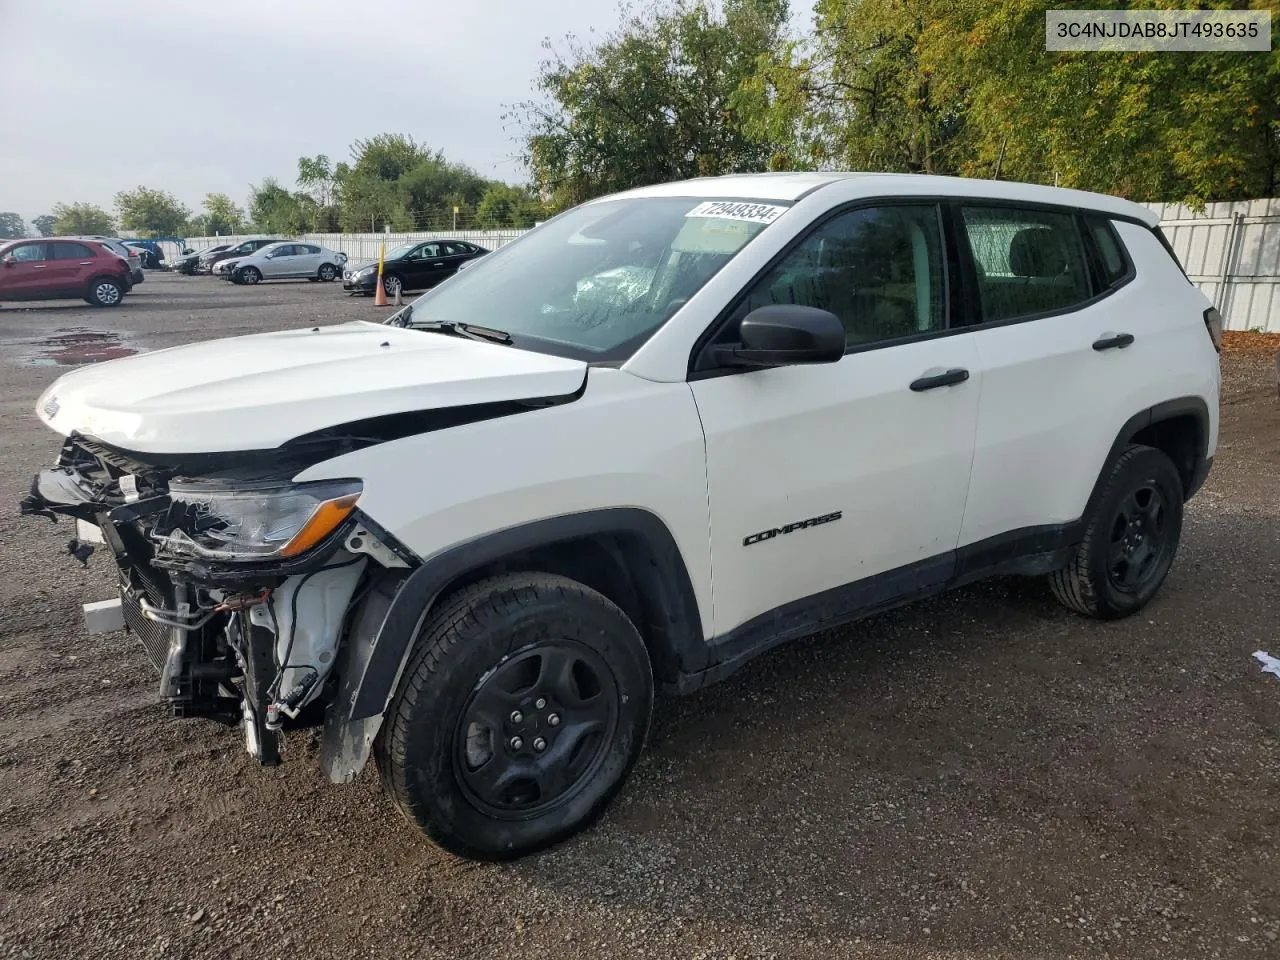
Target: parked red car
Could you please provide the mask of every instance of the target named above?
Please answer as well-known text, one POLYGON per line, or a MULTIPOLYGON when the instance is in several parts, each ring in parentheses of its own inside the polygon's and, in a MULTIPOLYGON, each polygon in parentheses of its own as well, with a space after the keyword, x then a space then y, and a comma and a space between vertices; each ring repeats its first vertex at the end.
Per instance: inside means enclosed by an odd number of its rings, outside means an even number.
POLYGON ((117 306, 132 287, 129 262, 95 240, 50 238, 17 240, 0 244, 0 301, 15 301, 82 298, 93 306, 117 306))

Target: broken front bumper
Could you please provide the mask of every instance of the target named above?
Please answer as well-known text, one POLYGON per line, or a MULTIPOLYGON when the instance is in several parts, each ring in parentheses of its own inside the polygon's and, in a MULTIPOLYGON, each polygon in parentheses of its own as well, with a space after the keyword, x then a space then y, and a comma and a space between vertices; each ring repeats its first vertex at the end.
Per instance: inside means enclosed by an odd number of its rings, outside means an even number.
POLYGON ((119 599, 85 606, 86 626, 93 632, 124 628, 135 634, 159 676, 159 696, 178 717, 200 716, 243 726, 248 750, 265 765, 278 762, 278 731, 287 726, 325 724, 324 760, 338 749, 343 775, 324 762, 334 779, 349 779, 367 757, 367 737, 358 735, 355 753, 346 708, 335 700, 347 681, 346 666, 355 625, 374 632, 388 583, 397 583, 415 559, 359 511, 310 550, 289 559, 255 562, 229 562, 175 554, 167 547, 172 505, 181 513, 185 503, 163 473, 81 438, 68 439, 56 466, 38 472, 21 507, 22 513, 57 520, 60 515, 75 518, 76 536, 68 542, 68 552, 84 563, 94 551, 109 551, 118 567, 119 599))

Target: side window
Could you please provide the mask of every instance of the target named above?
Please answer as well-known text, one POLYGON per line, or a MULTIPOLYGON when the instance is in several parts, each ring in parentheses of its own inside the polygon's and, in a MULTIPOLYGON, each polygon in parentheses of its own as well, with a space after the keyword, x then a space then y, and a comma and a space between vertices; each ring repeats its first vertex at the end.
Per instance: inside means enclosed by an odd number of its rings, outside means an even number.
POLYGON ((321 253, 321 248, 313 245, 301 245, 299 249, 307 255, 315 255, 321 253))
POLYGON ((839 215, 816 230, 751 288, 742 313, 770 304, 791 303, 828 310, 840 318, 846 330, 846 345, 852 347, 946 327, 944 260, 937 207, 930 205, 890 205, 860 209, 839 215))
POLYGON ((426 243, 419 250, 417 256, 423 259, 431 259, 441 256, 440 247, 440 243, 426 243))
POLYGON ((273 250, 273 256, 276 258, 281 258, 297 255, 297 245, 283 245, 273 250))
POLYGON ((441 245, 444 256, 452 257, 462 255, 467 252, 463 244, 452 242, 444 242, 441 245))
POLYGON ((1104 217, 1089 216, 1084 219, 1089 232, 1098 251, 1104 284, 1108 288, 1113 286, 1129 274, 1129 265, 1124 254, 1122 245, 1110 222, 1104 217))
POLYGON ((977 274, 983 321, 1000 320, 1063 309, 1089 299, 1092 294, 1087 266, 1075 219, 1071 214, 1000 207, 964 206, 962 210, 962 219, 977 274))
POLYGON ((53 249, 51 259, 60 260, 85 260, 94 258, 94 252, 89 248, 81 244, 64 242, 59 242, 48 245, 53 249))
POLYGON ((35 244, 27 244, 16 247, 9 252, 17 260, 21 262, 26 262, 43 261, 47 259, 46 254, 46 250, 47 244, 39 243, 35 244))

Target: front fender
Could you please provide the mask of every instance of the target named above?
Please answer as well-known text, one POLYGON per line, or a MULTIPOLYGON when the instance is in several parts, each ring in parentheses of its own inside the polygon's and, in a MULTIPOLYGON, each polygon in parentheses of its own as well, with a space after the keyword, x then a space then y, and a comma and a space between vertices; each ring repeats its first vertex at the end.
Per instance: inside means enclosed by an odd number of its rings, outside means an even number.
POLYGON ((549 518, 498 531, 458 545, 433 556, 403 579, 385 579, 370 593, 353 626, 345 651, 338 694, 326 713, 320 764, 332 782, 350 782, 362 769, 397 690, 423 623, 446 590, 463 576, 507 557, 538 548, 604 535, 628 535, 644 542, 646 553, 645 567, 654 578, 644 588, 655 591, 665 622, 657 625, 660 641, 670 649, 662 651, 686 671, 695 672, 706 666, 707 648, 702 632, 696 596, 686 567, 670 532, 657 516, 639 508, 613 508, 549 518))

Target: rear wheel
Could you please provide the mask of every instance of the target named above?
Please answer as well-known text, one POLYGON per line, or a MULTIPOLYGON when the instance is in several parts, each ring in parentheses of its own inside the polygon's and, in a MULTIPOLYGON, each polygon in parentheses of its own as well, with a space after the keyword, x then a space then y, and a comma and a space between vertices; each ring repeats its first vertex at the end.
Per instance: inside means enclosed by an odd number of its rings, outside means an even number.
POLYGON ((331 282, 336 278, 337 274, 336 268, 331 264, 325 263, 320 266, 318 273, 318 280, 325 282, 331 282))
POLYGON ((1092 515, 1087 520, 1085 535, 1071 564, 1049 576, 1050 588, 1061 603, 1073 611, 1099 619, 1119 619, 1141 610, 1159 590, 1173 563, 1180 539, 1184 498, 1181 478, 1169 457, 1158 449, 1138 444, 1130 445, 1114 462, 1092 515))
POLYGON ((90 282, 85 300, 92 305, 102 307, 111 307, 119 305, 123 298, 125 290, 123 285, 120 281, 107 277, 99 277, 90 282))
POLYGON ((575 581, 555 575, 520 573, 499 576, 468 587, 444 602, 426 621, 377 747, 378 764, 398 808, 436 843, 459 856, 488 860, 511 859, 544 848, 579 831, 598 816, 621 787, 641 752, 652 712, 653 682, 647 651, 632 621, 606 597, 575 581))

